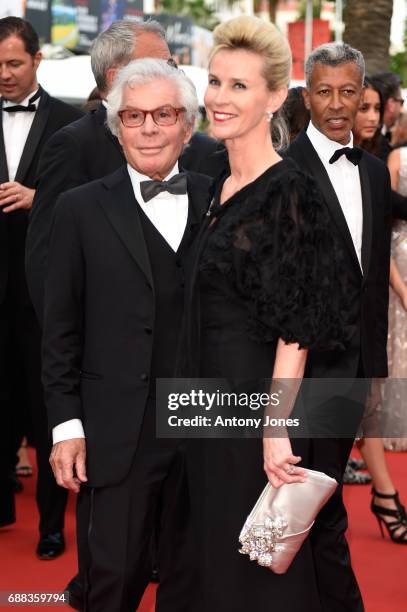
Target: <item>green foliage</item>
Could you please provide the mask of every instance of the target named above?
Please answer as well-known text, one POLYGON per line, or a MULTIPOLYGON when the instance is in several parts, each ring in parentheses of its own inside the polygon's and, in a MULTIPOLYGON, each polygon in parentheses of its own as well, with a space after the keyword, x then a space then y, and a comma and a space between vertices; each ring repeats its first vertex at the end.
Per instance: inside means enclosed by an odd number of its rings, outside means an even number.
POLYGON ((390 57, 390 71, 396 73, 401 77, 404 88, 407 86, 407 61, 405 52, 400 52, 390 57))
MULTIPOLYGON (((322 5, 322 0, 313 0, 313 18, 316 19, 320 18, 322 5)), ((301 0, 299 9, 299 13, 298 20, 305 20, 306 14, 306 9, 307 1, 305 0, 301 0)))
POLYGON ((210 30, 213 30, 219 22, 215 16, 215 11, 206 5, 205 0, 160 0, 161 12, 165 13, 169 13, 174 15, 183 16, 191 18, 194 24, 210 30))
POLYGON ((390 57, 390 71, 397 73, 401 77, 403 86, 407 88, 407 19, 405 20, 404 35, 404 43, 405 51, 395 54, 390 57))

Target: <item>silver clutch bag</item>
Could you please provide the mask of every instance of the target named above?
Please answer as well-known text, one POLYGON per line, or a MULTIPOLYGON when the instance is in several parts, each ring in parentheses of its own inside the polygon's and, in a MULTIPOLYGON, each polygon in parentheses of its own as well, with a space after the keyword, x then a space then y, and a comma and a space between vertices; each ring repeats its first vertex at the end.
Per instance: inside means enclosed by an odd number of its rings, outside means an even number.
POLYGON ((270 483, 267 484, 246 521, 239 536, 239 540, 242 545, 240 553, 249 555, 250 559, 256 561, 259 565, 267 567, 277 574, 281 574, 286 572, 309 532, 319 511, 332 495, 337 486, 336 480, 321 472, 307 469, 307 482, 285 484, 276 490, 270 483))

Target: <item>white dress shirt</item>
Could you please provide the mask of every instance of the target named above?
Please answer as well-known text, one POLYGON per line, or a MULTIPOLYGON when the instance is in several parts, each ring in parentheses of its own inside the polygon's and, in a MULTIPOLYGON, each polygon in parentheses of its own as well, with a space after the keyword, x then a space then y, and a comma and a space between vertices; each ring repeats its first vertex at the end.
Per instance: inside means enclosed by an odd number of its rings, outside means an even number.
MULTIPOLYGON (((35 116, 35 112, 2 112, 2 122, 5 150, 7 162, 9 181, 14 181, 27 138, 35 116)), ((34 96, 38 89, 30 94, 18 105, 28 106, 29 99, 34 96)), ((7 108, 7 106, 14 106, 18 104, 4 99, 3 102, 3 108, 7 108)), ((38 108, 40 97, 32 103, 38 108)))
POLYGON ((347 223, 357 256, 359 263, 362 269, 361 255, 362 247, 363 217, 363 212, 362 197, 359 170, 357 164, 356 166, 343 155, 334 163, 330 165, 329 160, 335 151, 346 146, 352 148, 353 146, 353 137, 351 133, 349 144, 343 145, 329 139, 310 122, 307 129, 307 135, 311 142, 327 172, 347 223))
MULTIPOLYGON (((175 252, 177 251, 182 239, 187 222, 188 214, 188 194, 174 195, 163 191, 146 203, 142 197, 140 187, 140 182, 146 180, 151 180, 150 177, 141 174, 134 169, 129 164, 127 166, 135 197, 141 208, 159 232, 175 252)), ((55 426, 52 431, 54 445, 58 442, 74 438, 85 438, 83 426, 80 419, 72 419, 55 426)), ((164 180, 168 180, 173 176, 179 172, 177 162, 172 170, 164 180)))

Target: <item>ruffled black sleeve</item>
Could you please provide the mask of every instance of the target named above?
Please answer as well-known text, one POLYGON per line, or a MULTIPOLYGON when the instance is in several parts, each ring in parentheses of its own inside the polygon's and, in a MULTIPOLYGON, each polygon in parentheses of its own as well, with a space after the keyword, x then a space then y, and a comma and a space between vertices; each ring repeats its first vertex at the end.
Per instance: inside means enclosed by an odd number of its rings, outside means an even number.
POLYGON ((288 343, 299 343, 300 347, 321 350, 343 347, 351 332, 346 320, 347 304, 346 277, 341 266, 341 254, 330 230, 328 213, 313 179, 293 166, 267 183, 264 190, 259 190, 232 207, 219 218, 217 227, 207 244, 205 267, 214 266, 229 278, 235 289, 246 302, 248 310, 248 332, 251 338, 259 342, 269 342, 281 338, 288 343))

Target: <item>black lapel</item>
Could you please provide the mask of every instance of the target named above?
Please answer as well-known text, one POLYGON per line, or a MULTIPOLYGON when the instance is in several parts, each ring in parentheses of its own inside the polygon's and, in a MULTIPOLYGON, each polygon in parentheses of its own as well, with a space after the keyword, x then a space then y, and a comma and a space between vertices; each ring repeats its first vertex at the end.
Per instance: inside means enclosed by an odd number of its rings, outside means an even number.
POLYGON ((362 261, 362 266, 364 279, 367 278, 370 262, 372 239, 372 197, 366 157, 367 156, 363 155, 359 165, 359 172, 360 176, 362 197, 363 215, 362 251, 361 257, 362 261))
POLYGON ((149 282, 150 286, 154 289, 153 277, 147 249, 132 185, 126 166, 122 166, 121 168, 104 179, 103 183, 106 189, 99 201, 106 215, 125 246, 129 251, 133 258, 145 275, 149 282))
MULTIPOLYGON (((0 183, 7 182, 9 179, 6 152, 4 143, 3 128, 3 115, 1 111, 0 116, 0 174, 0 183)), ((3 100, 1 100, 1 110, 3 105, 3 100)))
POLYGON ((38 146, 42 135, 47 123, 50 111, 51 101, 49 94, 42 89, 38 107, 22 153, 15 177, 15 181, 24 184, 26 175, 38 146))
POLYGON ((197 233, 203 218, 209 206, 209 193, 211 182, 208 177, 192 172, 185 171, 187 178, 188 206, 188 218, 186 227, 181 244, 178 250, 179 253, 189 246, 197 233))
MULTIPOLYGON (((294 152, 293 156, 297 161, 301 160, 300 165, 301 169, 308 172, 315 179, 319 186, 330 213, 347 248, 357 270, 362 274, 359 262, 347 223, 334 189, 327 173, 318 155, 305 132, 303 130, 289 148, 294 152)), ((287 155, 290 156, 290 150, 287 155)))

